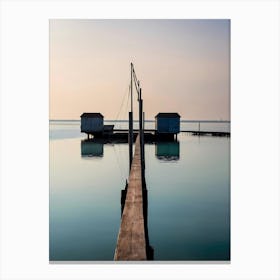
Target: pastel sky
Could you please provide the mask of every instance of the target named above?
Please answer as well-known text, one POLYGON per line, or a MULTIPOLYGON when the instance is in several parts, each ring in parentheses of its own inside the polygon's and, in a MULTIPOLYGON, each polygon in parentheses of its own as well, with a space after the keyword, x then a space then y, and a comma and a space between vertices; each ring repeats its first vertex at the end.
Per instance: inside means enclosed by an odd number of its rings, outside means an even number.
MULTIPOLYGON (((178 112, 183 119, 192 120, 196 119, 207 120, 230 120, 230 20, 99 20, 56 20, 50 20, 50 119, 78 119, 83 112, 101 112, 106 119, 127 119, 128 89, 130 81, 130 62, 134 63, 136 73, 141 85, 146 119, 153 119, 158 112, 178 112), (120 110, 123 99, 123 106, 120 110)), ((135 115, 137 108, 136 92, 134 97, 135 115)))

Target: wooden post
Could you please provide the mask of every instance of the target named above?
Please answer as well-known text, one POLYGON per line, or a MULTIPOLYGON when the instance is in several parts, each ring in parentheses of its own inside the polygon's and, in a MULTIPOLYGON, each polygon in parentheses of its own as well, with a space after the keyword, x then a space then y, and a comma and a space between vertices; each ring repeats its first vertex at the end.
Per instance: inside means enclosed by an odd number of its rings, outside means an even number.
POLYGON ((133 144, 134 140, 133 131, 133 80, 132 82, 133 76, 133 65, 131 62, 131 81, 130 85, 131 99, 131 112, 129 112, 129 140, 128 138, 129 146, 129 170, 130 170, 132 162, 133 156, 133 144))
POLYGON ((133 112, 133 65, 131 62, 131 81, 130 85, 131 95, 131 112, 133 112))
POLYGON ((139 128, 140 140, 140 144, 141 142, 142 126, 143 125, 142 122, 143 115, 142 112, 142 99, 140 99, 139 102, 139 128))
MULTIPOLYGON (((142 113, 143 118, 142 129, 142 146, 143 162, 143 167, 145 170, 145 151, 144 147, 145 143, 145 133, 144 135, 145 131, 145 112, 142 113)), ((142 104, 142 112, 143 110, 143 102, 142 104)))
MULTIPOLYGON (((143 112, 143 132, 145 128, 145 112, 143 112)), ((142 103, 142 105, 143 105, 143 104, 142 103)))
POLYGON ((139 102, 139 133, 140 143, 141 159, 141 166, 143 167, 143 137, 142 133, 143 135, 143 108, 142 91, 140 87, 139 102))
POLYGON ((129 147, 129 170, 130 170, 133 157, 133 139, 134 141, 133 136, 133 113, 131 112, 129 112, 129 133, 128 137, 129 147))
POLYGON ((198 130, 200 133, 200 122, 198 122, 199 126, 198 125, 198 130))

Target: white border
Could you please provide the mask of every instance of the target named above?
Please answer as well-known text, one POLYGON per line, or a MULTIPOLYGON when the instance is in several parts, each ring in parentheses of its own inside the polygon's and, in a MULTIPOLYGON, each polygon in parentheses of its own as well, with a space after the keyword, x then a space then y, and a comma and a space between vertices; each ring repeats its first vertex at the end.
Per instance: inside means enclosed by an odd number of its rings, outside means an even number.
POLYGON ((21 1, 1 1, 1 251, 1 279, 123 279, 268 279, 279 279, 279 149, 279 1, 273 1, 98 1, 21 1), (109 264, 53 265, 48 263, 48 22, 49 18, 231 18, 231 89, 231 120, 232 138, 231 185, 232 213, 231 217, 232 235, 232 257, 231 264, 213 264, 123 265, 109 264))

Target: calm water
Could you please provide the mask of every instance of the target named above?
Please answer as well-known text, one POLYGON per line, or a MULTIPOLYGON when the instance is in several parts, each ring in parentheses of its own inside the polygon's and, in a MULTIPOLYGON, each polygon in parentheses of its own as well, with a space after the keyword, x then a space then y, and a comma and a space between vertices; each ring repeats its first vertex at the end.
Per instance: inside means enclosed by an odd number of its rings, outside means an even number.
MULTIPOLYGON (((181 132, 176 143, 145 144, 146 172, 146 180, 148 192, 148 227, 150 244, 154 249, 154 260, 229 260, 230 248, 230 138, 222 137, 194 136, 181 132)), ((120 199, 125 180, 128 176, 128 144, 107 144, 89 143, 83 140, 87 137, 79 132, 79 122, 50 121, 50 260, 113 260, 114 253, 120 224, 121 210, 120 199)), ((218 130, 229 131, 229 123, 217 123, 211 124, 205 123, 205 130, 218 130)), ((154 123, 147 123, 146 127, 154 128, 154 123)), ((121 128, 125 128, 128 124, 120 123, 121 128)), ((188 123, 183 125, 198 125, 192 123, 188 123)))

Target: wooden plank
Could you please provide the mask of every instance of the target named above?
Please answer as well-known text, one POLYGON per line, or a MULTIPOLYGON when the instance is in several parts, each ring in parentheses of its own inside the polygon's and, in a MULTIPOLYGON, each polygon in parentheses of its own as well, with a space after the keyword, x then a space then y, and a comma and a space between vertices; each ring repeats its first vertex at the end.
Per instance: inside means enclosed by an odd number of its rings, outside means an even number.
POLYGON ((124 209, 123 211, 119 233, 118 237, 117 244, 115 251, 114 260, 147 260, 146 245, 144 224, 143 205, 142 185, 141 170, 140 138, 138 135, 135 144, 135 151, 131 167, 124 209))

